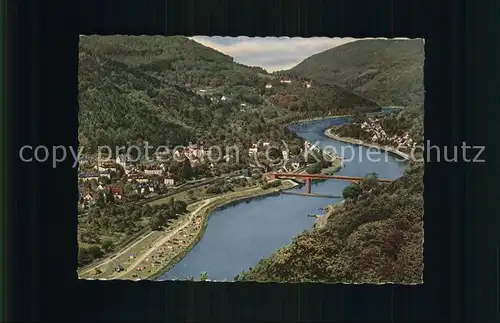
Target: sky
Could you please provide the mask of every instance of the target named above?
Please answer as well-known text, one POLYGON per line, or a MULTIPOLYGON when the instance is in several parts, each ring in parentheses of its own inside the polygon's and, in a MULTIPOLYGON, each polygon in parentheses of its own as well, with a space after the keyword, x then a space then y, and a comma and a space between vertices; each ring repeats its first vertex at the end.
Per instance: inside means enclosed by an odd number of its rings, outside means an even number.
POLYGON ((233 57, 236 62, 246 65, 253 66, 258 66, 263 68, 270 72, 278 70, 290 69, 301 62, 306 58, 312 55, 358 39, 352 38, 333 38, 319 37, 307 38, 267 37, 263 38, 257 37, 245 37, 195 36, 190 38, 206 46, 233 57))

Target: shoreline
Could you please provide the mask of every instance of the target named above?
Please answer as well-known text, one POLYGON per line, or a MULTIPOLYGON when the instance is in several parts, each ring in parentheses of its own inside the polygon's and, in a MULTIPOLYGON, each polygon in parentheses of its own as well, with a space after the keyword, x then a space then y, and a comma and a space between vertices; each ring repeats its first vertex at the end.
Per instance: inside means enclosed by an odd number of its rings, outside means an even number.
POLYGON ((346 115, 336 115, 317 117, 305 119, 295 120, 284 125, 287 126, 296 125, 298 124, 310 122, 314 121, 318 121, 330 119, 341 118, 353 117, 356 115, 350 114, 346 115))
POLYGON ((338 136, 331 133, 332 128, 329 128, 324 131, 324 133, 326 136, 337 141, 346 143, 351 144, 363 146, 369 148, 373 148, 385 151, 394 155, 396 155, 402 158, 406 161, 410 161, 410 155, 400 151, 393 147, 388 146, 384 146, 372 143, 368 143, 364 141, 358 139, 338 136))
MULTIPOLYGON (((287 123, 286 126, 294 125, 302 123, 306 123, 308 122, 325 120, 330 119, 340 118, 355 117, 355 114, 346 114, 344 115, 332 115, 302 119, 297 120, 287 123)), ((392 106, 390 107, 381 107, 381 109, 388 109, 399 110, 405 107, 400 107, 392 106)), ((372 112, 363 112, 366 113, 380 113, 383 111, 374 111, 372 112)))
POLYGON ((204 209, 200 211, 202 219, 201 226, 193 239, 173 257, 162 266, 159 270, 143 279, 144 280, 156 280, 170 270, 184 258, 199 242, 203 237, 206 231, 206 230, 210 216, 215 210, 234 203, 239 203, 256 198, 276 194, 282 191, 293 188, 300 185, 292 181, 288 180, 289 185, 285 186, 286 187, 273 188, 260 192, 251 192, 255 194, 239 196, 225 200, 223 196, 207 205, 204 209))

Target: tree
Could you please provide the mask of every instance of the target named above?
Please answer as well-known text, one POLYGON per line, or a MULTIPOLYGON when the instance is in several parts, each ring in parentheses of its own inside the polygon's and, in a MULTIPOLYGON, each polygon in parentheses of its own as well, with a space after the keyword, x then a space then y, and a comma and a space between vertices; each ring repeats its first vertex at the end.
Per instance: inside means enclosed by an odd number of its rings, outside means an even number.
POLYGON ((161 229, 164 225, 166 221, 165 217, 160 213, 157 213, 151 217, 149 224, 150 224, 151 229, 156 231, 161 229))
POLYGON ((306 168, 306 172, 310 174, 316 174, 320 173, 323 166, 321 162, 317 162, 317 163, 311 165, 306 168))
POLYGON ((185 179, 189 179, 193 177, 194 173, 190 162, 188 158, 184 158, 184 160, 180 163, 176 163, 178 164, 174 166, 175 170, 175 173, 181 178, 185 179))
POLYGON ((107 252, 111 251, 113 247, 113 243, 112 240, 108 239, 107 239, 102 242, 102 249, 106 252, 107 252))
POLYGON ((115 201, 114 195, 112 191, 110 190, 112 189, 110 189, 106 191, 105 200, 108 203, 114 203, 115 201))
POLYGON ((92 246, 88 248, 91 254, 94 258, 99 258, 103 256, 103 253, 100 247, 96 246, 92 246))
POLYGON ((349 185, 343 190, 343 198, 346 199, 355 199, 362 193, 362 189, 359 184, 353 183, 349 185))
POLYGON ((152 210, 152 207, 148 204, 144 204, 144 205, 141 210, 141 216, 144 217, 148 217, 152 210))
POLYGON ((209 277, 207 272, 202 272, 200 275, 200 280, 202 281, 206 281, 210 278, 209 277))
POLYGON ((96 201, 96 205, 100 208, 104 208, 105 206, 105 201, 104 194, 101 193, 103 192, 99 192, 97 195, 97 197, 95 201, 96 201))
POLYGON ((378 175, 375 173, 370 173, 362 180, 360 185, 363 190, 369 190, 377 186, 378 186, 379 182, 378 179, 378 175))
POLYGON ((91 230, 85 231, 80 232, 80 241, 85 243, 92 244, 96 244, 100 243, 100 239, 98 234, 91 230))
POLYGON ((85 265, 89 263, 93 260, 91 253, 90 253, 88 248, 82 247, 80 247, 78 251, 78 265, 81 266, 85 265))
POLYGON ((127 182, 124 186, 124 189, 123 190, 127 195, 133 192, 134 190, 133 185, 131 183, 127 182))

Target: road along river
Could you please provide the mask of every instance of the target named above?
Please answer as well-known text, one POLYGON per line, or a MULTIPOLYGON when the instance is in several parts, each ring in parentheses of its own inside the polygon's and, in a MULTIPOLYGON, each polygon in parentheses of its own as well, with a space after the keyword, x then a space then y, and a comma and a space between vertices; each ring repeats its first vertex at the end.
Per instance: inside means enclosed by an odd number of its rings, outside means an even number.
MULTIPOLYGON (((211 281, 232 281, 236 275, 254 265, 280 248, 290 243, 292 239, 303 231, 311 229, 316 219, 308 214, 319 214, 324 213, 320 209, 330 204, 339 203, 342 199, 323 198, 281 194, 277 194, 241 202, 215 210, 210 216, 204 236, 194 248, 178 263, 170 270, 161 276, 158 280, 182 279, 190 276, 198 278, 202 272, 207 272, 211 281)), ((356 176, 365 176, 374 171, 382 178, 395 179, 403 174, 405 163, 398 157, 382 153, 369 153, 367 147, 343 143, 326 137, 323 132, 329 127, 351 122, 349 117, 327 119, 292 125, 290 128, 303 138, 324 148, 335 149, 344 159, 345 167, 339 171, 337 175, 356 176)), ((312 191, 316 193, 340 196, 348 183, 343 181, 329 180, 312 184, 312 191)), ((305 187, 289 190, 303 192, 305 187)))

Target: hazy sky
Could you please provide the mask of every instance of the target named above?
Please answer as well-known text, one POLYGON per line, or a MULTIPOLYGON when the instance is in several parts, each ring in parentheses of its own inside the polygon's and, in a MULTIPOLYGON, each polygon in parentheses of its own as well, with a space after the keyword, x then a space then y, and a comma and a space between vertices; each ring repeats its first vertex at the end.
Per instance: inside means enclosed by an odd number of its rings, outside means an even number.
POLYGON ((320 37, 308 38, 268 37, 264 38, 252 37, 224 37, 216 36, 212 37, 204 36, 195 36, 190 38, 206 46, 213 48, 230 56, 234 57, 235 61, 246 65, 262 67, 270 72, 284 69, 288 69, 296 65, 308 57, 312 55, 337 46, 357 40, 353 38, 330 38, 320 37))

